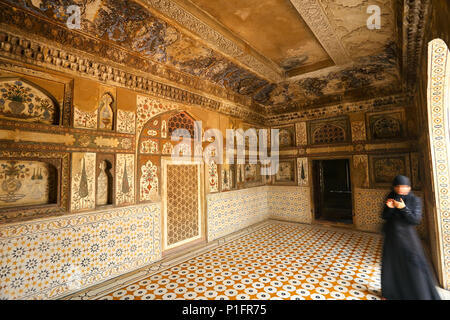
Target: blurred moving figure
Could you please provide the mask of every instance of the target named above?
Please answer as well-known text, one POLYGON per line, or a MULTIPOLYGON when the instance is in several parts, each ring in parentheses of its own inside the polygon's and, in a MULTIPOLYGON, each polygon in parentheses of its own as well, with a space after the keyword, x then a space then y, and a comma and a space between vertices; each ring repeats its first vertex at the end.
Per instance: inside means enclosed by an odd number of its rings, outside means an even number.
POLYGON ((419 238, 414 227, 420 223, 422 216, 422 207, 421 200, 411 192, 411 184, 409 178, 399 175, 393 180, 393 190, 387 197, 382 214, 382 218, 386 221, 383 227, 384 239, 381 276, 382 297, 386 299, 399 300, 441 300, 435 286, 435 281, 429 265, 427 261, 419 238))

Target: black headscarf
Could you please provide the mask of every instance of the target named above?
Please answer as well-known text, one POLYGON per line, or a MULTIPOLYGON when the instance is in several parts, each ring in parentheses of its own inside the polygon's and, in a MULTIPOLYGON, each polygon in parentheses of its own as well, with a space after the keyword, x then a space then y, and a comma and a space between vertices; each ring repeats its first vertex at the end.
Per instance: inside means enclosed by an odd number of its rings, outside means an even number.
MULTIPOLYGON (((397 175, 394 179, 392 184, 393 186, 394 187, 398 185, 404 185, 411 186, 411 182, 409 178, 405 176, 401 175, 397 175)), ((410 199, 415 196, 412 191, 407 195, 401 195, 397 194, 394 190, 388 195, 388 198, 392 198, 399 202, 400 198, 401 198, 405 201, 408 199, 410 199)))
POLYGON ((397 175, 394 179, 392 185, 395 186, 400 185, 404 185, 411 186, 411 182, 409 178, 405 176, 401 175, 397 175))

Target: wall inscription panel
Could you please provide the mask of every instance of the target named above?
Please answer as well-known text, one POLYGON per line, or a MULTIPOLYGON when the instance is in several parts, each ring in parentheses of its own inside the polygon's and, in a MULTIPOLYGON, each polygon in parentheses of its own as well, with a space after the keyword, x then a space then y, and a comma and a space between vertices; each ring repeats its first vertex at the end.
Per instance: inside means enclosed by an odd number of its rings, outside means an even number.
POLYGON ((388 187, 392 185, 392 182, 396 175, 401 175, 410 176, 410 163, 408 154, 401 154, 395 155, 378 155, 370 156, 371 180, 372 186, 377 187, 388 187))

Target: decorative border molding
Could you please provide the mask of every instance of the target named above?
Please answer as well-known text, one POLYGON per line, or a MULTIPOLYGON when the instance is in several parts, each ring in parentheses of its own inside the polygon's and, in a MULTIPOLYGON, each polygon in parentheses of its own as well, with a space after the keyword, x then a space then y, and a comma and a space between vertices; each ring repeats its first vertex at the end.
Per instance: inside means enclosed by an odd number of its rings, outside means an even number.
POLYGON ((428 53, 429 59, 428 72, 429 76, 428 83, 428 104, 427 108, 431 158, 432 162, 432 173, 434 189, 435 206, 435 210, 437 225, 437 237, 439 246, 443 284, 445 289, 450 289, 450 238, 448 234, 450 229, 450 167, 450 132, 449 124, 450 120, 449 110, 450 98, 450 50, 442 39, 434 39, 428 46, 428 53))
POLYGON ((350 62, 351 60, 339 39, 322 8, 317 0, 289 0, 304 20, 336 65, 342 65, 350 62))
MULTIPOLYGON (((14 34, 0 24, 0 56, 9 59, 43 67, 56 71, 63 72, 89 78, 116 86, 125 88, 182 103, 199 106, 205 109, 244 119, 253 123, 257 122, 262 123, 264 118, 262 114, 262 107, 252 102, 249 97, 239 95, 221 87, 209 83, 205 80, 199 80, 192 76, 154 64, 150 65, 147 59, 143 65, 147 65, 148 73, 143 70, 133 70, 129 67, 115 66, 91 55, 80 52, 75 48, 69 52, 60 48, 56 45, 45 44, 34 37, 32 41, 29 36, 23 36, 21 31, 13 30, 14 34), (190 87, 218 97, 218 100, 154 80, 154 76, 167 79, 171 82, 180 83, 184 87, 190 87), (226 99, 230 102, 224 103, 222 99, 226 99), (151 79, 147 73, 153 74, 151 79)), ((14 64, 7 61, 0 61, 4 68, 14 64)))
POLYGON ((219 32, 202 21, 173 1, 165 0, 140 0, 147 5, 147 7, 152 8, 163 14, 164 16, 174 20, 184 28, 200 37, 204 41, 211 45, 220 51, 220 52, 230 56, 260 76, 272 82, 277 82, 282 80, 282 75, 281 70, 276 70, 274 67, 270 66, 268 62, 264 62, 252 55, 247 53, 233 41, 229 39, 219 32))
POLYGON ((410 89, 415 89, 419 64, 423 50, 424 33, 428 18, 428 12, 430 5, 430 0, 404 0, 403 15, 403 28, 402 32, 403 42, 403 54, 402 61, 404 86, 410 89))
POLYGON ((133 152, 135 149, 134 135, 112 132, 100 131, 96 131, 89 129, 71 128, 33 123, 20 123, 9 120, 0 120, 0 147, 7 149, 24 149, 54 151, 77 151, 110 152, 133 152), (35 135, 39 132, 39 136, 35 135))
POLYGON ((337 104, 324 107, 319 107, 288 113, 276 115, 266 116, 266 126, 273 126, 292 123, 300 121, 319 119, 330 118, 358 112, 382 111, 389 107, 404 106, 409 104, 410 97, 404 94, 396 94, 383 97, 360 101, 337 104))

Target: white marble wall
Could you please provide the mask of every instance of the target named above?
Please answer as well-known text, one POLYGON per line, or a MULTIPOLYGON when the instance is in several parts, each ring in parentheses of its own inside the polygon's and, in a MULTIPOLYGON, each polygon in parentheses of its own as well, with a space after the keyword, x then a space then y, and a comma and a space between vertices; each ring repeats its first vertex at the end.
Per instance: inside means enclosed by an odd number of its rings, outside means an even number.
POLYGON ((138 268, 161 258, 160 204, 150 204, 105 210, 92 213, 76 214, 26 222, 0 225, 0 299, 52 299, 63 296, 138 268))
POLYGON ((310 203, 309 187, 283 186, 265 186, 207 195, 208 240, 213 240, 237 231, 250 225, 264 220, 270 218, 305 223, 311 223, 312 219, 310 203))
POLYGON ((268 187, 265 186, 226 192, 211 194, 207 194, 207 225, 208 241, 214 240, 266 219, 269 217, 267 198, 268 187))
POLYGON ((270 218, 302 223, 311 223, 312 219, 310 193, 310 187, 284 186, 270 186, 268 192, 268 198, 269 214, 270 218))

